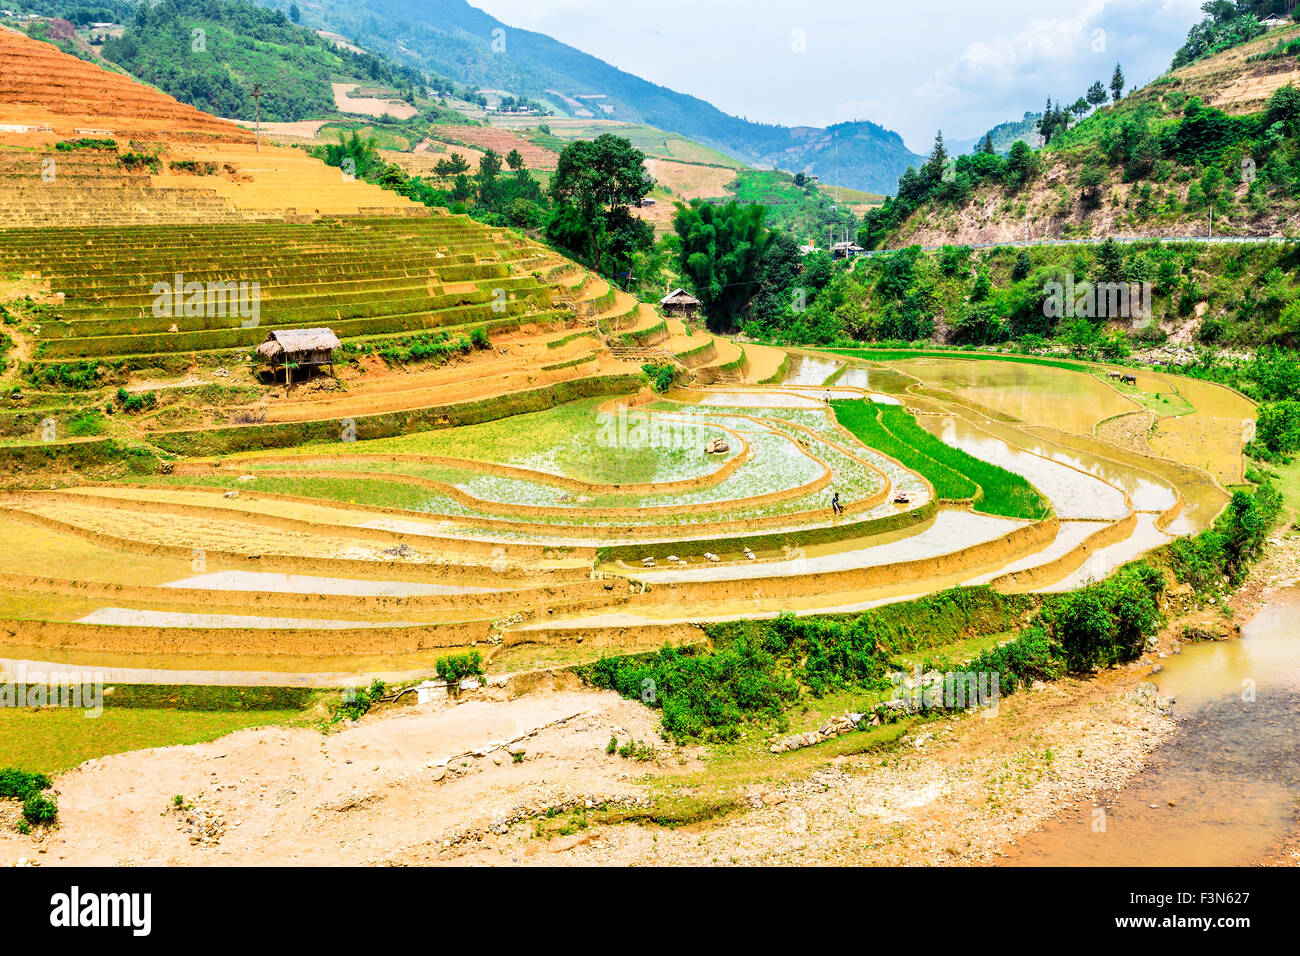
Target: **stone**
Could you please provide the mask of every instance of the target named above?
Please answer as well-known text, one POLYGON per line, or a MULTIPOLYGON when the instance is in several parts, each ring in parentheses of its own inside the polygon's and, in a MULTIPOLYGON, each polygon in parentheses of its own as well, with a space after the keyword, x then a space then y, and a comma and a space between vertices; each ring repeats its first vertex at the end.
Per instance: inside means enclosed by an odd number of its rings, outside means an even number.
POLYGON ((223 493, 223 497, 227 499, 234 499, 239 497, 239 490, 228 490, 223 493))

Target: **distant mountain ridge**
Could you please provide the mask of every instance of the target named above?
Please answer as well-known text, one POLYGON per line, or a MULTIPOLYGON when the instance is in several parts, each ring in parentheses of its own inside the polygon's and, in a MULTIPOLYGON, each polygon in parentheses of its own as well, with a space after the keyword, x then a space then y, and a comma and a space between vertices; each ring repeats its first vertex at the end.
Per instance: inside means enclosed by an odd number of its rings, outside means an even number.
MULTIPOLYGON (((909 150, 899 134, 867 121, 841 123, 827 129, 761 124, 727 114, 702 99, 653 84, 546 35, 511 27, 462 0, 301 0, 303 22, 348 36, 353 42, 419 68, 479 88, 502 89, 553 103, 567 112, 575 109, 570 101, 584 95, 594 117, 644 123, 686 136, 754 165, 815 173, 824 179, 871 192, 893 192, 900 174, 925 159, 909 150)), ((258 0, 262 5, 286 10, 283 0, 258 0)))

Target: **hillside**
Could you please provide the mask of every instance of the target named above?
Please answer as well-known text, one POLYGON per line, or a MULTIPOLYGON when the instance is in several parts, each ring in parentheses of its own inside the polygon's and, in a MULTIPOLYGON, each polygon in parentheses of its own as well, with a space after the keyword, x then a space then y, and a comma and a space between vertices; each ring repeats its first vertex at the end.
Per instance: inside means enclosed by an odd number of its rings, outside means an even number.
POLYGON ((366 53, 357 53, 291 23, 283 13, 267 11, 246 3, 228 3, 211 0, 169 0, 152 8, 140 7, 120 38, 110 38, 102 45, 101 54, 133 75, 208 112, 239 119, 254 119, 255 106, 251 92, 255 81, 262 84, 261 117, 269 121, 293 121, 331 114, 337 108, 332 82, 362 79, 370 83, 423 92, 425 79, 420 72, 366 53))
MULTIPOLYGON (((919 160, 895 133, 870 122, 845 123, 826 129, 765 125, 730 116, 705 101, 648 82, 542 34, 512 28, 461 0, 321 0, 302 4, 304 22, 348 36, 356 43, 428 72, 449 76, 479 89, 503 89, 538 100, 558 114, 581 119, 606 119, 646 124, 689 137, 752 164, 819 174, 824 179, 834 178, 836 138, 840 184, 878 193, 890 192, 902 171, 919 160), (494 35, 508 36, 508 57, 493 53, 494 35)), ((260 0, 265 6, 283 9, 279 0, 260 0)))
POLYGON ((1166 73, 1149 85, 1095 111, 1035 153, 1011 153, 1008 157, 958 156, 951 179, 942 178, 942 162, 899 184, 899 198, 870 218, 859 241, 869 247, 1022 241, 1027 233, 1032 240, 1116 236, 1205 237, 1213 227, 1214 236, 1293 236, 1300 227, 1300 24, 1291 24, 1166 73))

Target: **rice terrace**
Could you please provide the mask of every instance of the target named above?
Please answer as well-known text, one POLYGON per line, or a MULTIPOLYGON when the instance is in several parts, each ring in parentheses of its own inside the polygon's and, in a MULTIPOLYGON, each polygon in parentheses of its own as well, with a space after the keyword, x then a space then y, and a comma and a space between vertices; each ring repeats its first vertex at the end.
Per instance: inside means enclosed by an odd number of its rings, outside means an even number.
MULTIPOLYGON (((960 227, 960 198, 942 195, 943 136, 886 201, 847 180, 840 204, 821 152, 786 173, 771 142, 723 152, 722 136, 660 130, 616 91, 558 81, 440 78, 428 58, 397 61, 338 4, 163 3, 109 5, 125 34, 49 2, 0 21, 0 822, 0 860, 31 865, 1290 864, 1300 859, 1294 743, 1266 729, 1294 717, 1294 680, 1247 718, 1204 710, 1262 672, 1232 656, 1265 647, 1294 678, 1295 508, 1300 500, 1296 248, 1283 234, 1296 194, 1270 185, 1251 213, 1280 224, 1256 244, 1214 245, 1160 221, 1120 242, 1070 233, 1043 244, 909 246, 890 237, 960 227), (323 107, 292 111, 267 79, 224 111, 148 65, 148 17, 172 17, 183 31, 220 13, 222 32, 262 23, 260 57, 288 48, 323 107), (1075 290, 1077 280, 1145 283, 1147 319, 1052 313, 1039 287, 1075 290), (1257 770, 1223 770, 1196 735, 1236 748, 1249 735, 1257 770), (1234 773, 1244 810, 1198 774, 1234 773), (1110 810, 1117 835, 1094 841, 1088 813, 1110 810)), ((1084 127, 1128 115, 1122 76, 1115 99, 1025 150, 1054 170, 1093 147, 1084 127)), ((979 188, 1015 190, 984 170, 1020 155, 990 134, 956 164, 979 188)), ((1300 169, 1300 101, 1277 124, 1270 168, 1300 169)), ((1268 63, 1234 56, 1224 85, 1268 63)))

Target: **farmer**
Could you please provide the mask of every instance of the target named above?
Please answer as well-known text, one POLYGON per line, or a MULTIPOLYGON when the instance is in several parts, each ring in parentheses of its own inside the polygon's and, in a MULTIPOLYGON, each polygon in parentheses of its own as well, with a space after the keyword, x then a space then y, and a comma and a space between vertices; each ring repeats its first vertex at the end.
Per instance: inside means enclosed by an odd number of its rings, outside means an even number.
POLYGON ((838 516, 843 514, 843 507, 840 503, 838 491, 833 491, 831 502, 832 511, 834 515, 838 516))

